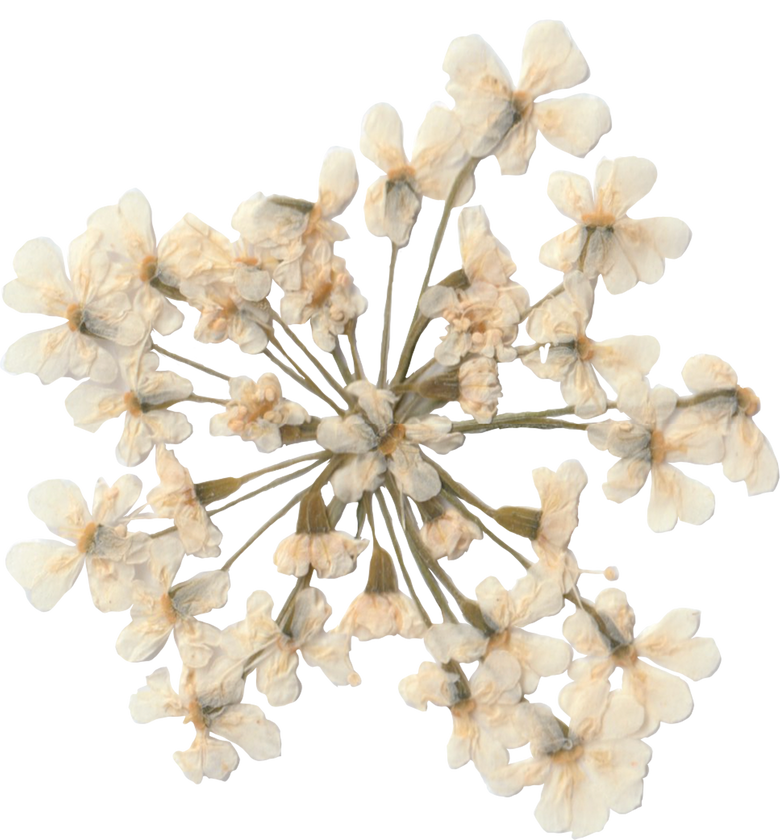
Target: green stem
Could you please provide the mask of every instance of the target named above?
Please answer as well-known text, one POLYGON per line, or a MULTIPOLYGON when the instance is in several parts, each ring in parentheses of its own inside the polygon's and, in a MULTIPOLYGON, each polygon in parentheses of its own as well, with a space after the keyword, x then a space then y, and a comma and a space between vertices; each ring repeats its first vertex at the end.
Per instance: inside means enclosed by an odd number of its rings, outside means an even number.
POLYGON ((227 406, 228 400, 224 399, 200 396, 192 393, 191 395, 180 402, 188 401, 198 403, 206 403, 217 404, 223 406, 227 406))
MULTIPOLYGON (((274 336, 269 336, 269 340, 288 360, 298 373, 300 377, 299 381, 311 392, 324 401, 340 415, 345 412, 320 389, 299 365, 293 360, 274 336)), ((274 361, 276 361, 275 357, 269 356, 274 361)))
POLYGON ((337 338, 334 348, 331 352, 342 377, 346 384, 350 384, 355 378, 355 377, 349 368, 347 360, 339 343, 337 338))
POLYGON ((356 319, 352 318, 348 323, 346 327, 346 331, 348 338, 353 360, 353 365, 355 372, 355 377, 359 379, 366 379, 364 370, 357 347, 356 332, 356 319))
POLYGON ((152 342, 151 349, 174 360, 192 367, 210 375, 228 382, 232 378, 228 376, 199 363, 182 356, 176 354, 163 348, 152 342))
POLYGON ((474 434, 486 432, 494 429, 515 428, 529 428, 544 429, 557 428, 586 430, 591 423, 574 423, 562 420, 548 419, 542 414, 513 414, 497 415, 489 424, 483 424, 472 421, 459 422, 452 425, 452 431, 467 434, 474 434))
POLYGON ((392 294, 396 262, 399 249, 397 245, 393 242, 391 248, 391 255, 387 287, 381 348, 380 363, 380 367, 377 385, 378 389, 384 389, 387 384, 387 365, 389 349, 392 302, 392 294))

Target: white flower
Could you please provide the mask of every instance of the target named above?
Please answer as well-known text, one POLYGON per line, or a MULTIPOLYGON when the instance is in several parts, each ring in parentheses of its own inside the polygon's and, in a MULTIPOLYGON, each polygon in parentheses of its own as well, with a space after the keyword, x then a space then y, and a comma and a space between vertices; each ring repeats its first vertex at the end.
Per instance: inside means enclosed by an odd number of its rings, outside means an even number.
POLYGON ((487 779, 491 792, 510 797, 529 785, 544 784, 540 802, 534 812, 543 830, 550 832, 571 831, 574 839, 602 830, 609 817, 609 812, 626 813, 641 805, 643 781, 652 752, 649 746, 633 736, 643 720, 643 708, 630 697, 613 692, 599 704, 593 704, 589 716, 572 720, 568 732, 564 732, 548 707, 536 703, 531 708, 531 758, 501 767, 487 779))
MULTIPOLYGON (((339 632, 325 632, 324 625, 332 613, 323 593, 312 587, 305 587, 295 598, 292 620, 288 630, 279 629, 275 636, 252 662, 256 667, 257 688, 266 695, 270 704, 274 706, 284 705, 295 701, 300 694, 302 687, 297 675, 299 651, 308 665, 320 668, 334 684, 356 686, 360 684, 360 677, 354 670, 349 658, 350 636, 339 632)), ((269 619, 271 605, 267 604, 269 619)))
POLYGON ((234 243, 192 214, 186 214, 162 239, 159 247, 160 261, 164 267, 165 279, 177 286, 183 283, 204 287, 215 283, 234 288, 242 300, 256 302, 264 301, 270 291, 272 283, 270 274, 264 264, 268 258, 264 250, 241 238, 234 243))
POLYGON ((478 423, 490 423, 496 414, 499 400, 502 396, 502 392, 498 376, 496 360, 480 356, 475 356, 462 362, 458 369, 458 400, 461 408, 465 413, 470 414, 478 423))
POLYGON ((3 361, 5 369, 13 373, 29 372, 38 375, 42 383, 48 384, 61 377, 80 379, 88 377, 106 384, 116 377, 118 370, 110 345, 133 346, 144 340, 149 332, 142 317, 133 311, 130 299, 111 276, 108 257, 99 247, 101 236, 97 230, 88 231, 71 243, 69 255, 70 280, 67 275, 62 253, 55 243, 45 238, 30 240, 17 253, 13 262, 17 277, 3 288, 4 302, 19 312, 44 314, 65 319, 65 323, 51 329, 26 335, 9 347, 3 361))
POLYGON ((301 288, 309 270, 303 258, 314 251, 323 249, 328 258, 332 255, 332 242, 347 239, 347 231, 332 219, 344 212, 357 191, 358 177, 353 153, 347 149, 332 147, 327 153, 320 173, 318 201, 314 203, 278 196, 267 197, 259 192, 240 205, 233 217, 232 225, 249 242, 266 250, 277 262, 272 276, 285 291, 295 291, 301 288))
MULTIPOLYGON (((377 236, 387 236, 400 248, 407 244, 421 206, 421 196, 446 200, 458 174, 470 158, 459 138, 460 125, 456 116, 450 111, 439 105, 432 106, 421 125, 410 162, 406 157, 403 147, 403 130, 400 118, 393 107, 383 102, 370 108, 363 120, 360 145, 361 152, 387 174, 369 186, 366 196, 365 209, 366 224, 370 232, 377 236)), ((455 207, 464 204, 473 194, 475 183, 472 175, 462 183, 454 202, 455 207)))
POLYGON ((711 676, 720 665, 720 653, 711 638, 693 638, 699 628, 700 612, 688 609, 676 609, 669 613, 658 623, 634 637, 634 613, 623 592, 617 589, 605 589, 597 596, 594 607, 602 622, 601 628, 595 618, 585 610, 579 609, 564 622, 563 633, 577 651, 586 655, 585 659, 575 660, 569 668, 569 675, 574 681, 565 688, 566 696, 562 702, 573 704, 577 695, 594 691, 594 683, 607 683, 611 674, 619 666, 623 672, 622 691, 635 699, 645 710, 645 721, 635 737, 645 737, 656 731, 660 722, 673 723, 687 719, 694 707, 689 688, 684 681, 644 662, 640 657, 644 657, 695 680, 711 676))
POLYGON ((421 638, 425 632, 426 626, 417 607, 410 597, 397 590, 388 592, 363 592, 352 601, 338 626, 337 631, 364 641, 377 639, 392 635, 399 635, 405 638, 421 638))
POLYGON ((406 703, 425 712, 428 702, 449 707, 453 720, 453 730, 447 749, 448 762, 451 768, 458 768, 472 760, 480 773, 487 777, 508 762, 508 750, 527 744, 527 704, 521 703, 520 666, 508 653, 497 651, 488 654, 468 681, 458 680, 457 675, 429 662, 423 662, 417 674, 403 679, 398 688, 406 703))
POLYGON ((681 372, 688 388, 695 394, 714 390, 724 392, 712 404, 709 400, 701 409, 705 410, 714 404, 718 409, 722 406, 726 413, 725 454, 723 460, 724 474, 732 481, 745 481, 749 496, 772 491, 778 484, 778 462, 769 442, 756 426, 753 418, 760 409, 760 401, 752 390, 738 386, 737 374, 732 367, 715 356, 703 354, 690 358, 681 372))
POLYGON ((129 358, 122 371, 124 381, 112 387, 104 387, 90 380, 77 386, 65 400, 66 408, 77 426, 94 432, 107 420, 125 414, 124 430, 116 450, 117 460, 126 466, 136 466, 144 461, 157 443, 180 443, 192 435, 192 427, 183 413, 167 410, 170 405, 186 400, 192 393, 192 383, 170 371, 158 372, 159 358, 155 353, 141 353, 129 358))
POLYGON ((135 662, 153 659, 164 646, 172 631, 183 661, 190 667, 202 667, 209 661, 211 654, 211 643, 215 638, 213 628, 196 621, 193 617, 226 605, 230 583, 228 572, 221 570, 202 572, 183 582, 174 585, 174 579, 182 561, 183 548, 178 537, 168 536, 154 539, 147 580, 136 581, 133 588, 133 605, 131 609, 131 622, 120 634, 116 643, 117 652, 128 661, 135 662))
POLYGON ((304 259, 305 270, 300 288, 286 292, 280 303, 280 316, 286 324, 300 324, 310 321, 314 342, 322 351, 331 352, 336 346, 337 336, 343 334, 349 321, 357 318, 366 311, 368 303, 355 285, 343 259, 334 256, 324 248, 314 250, 311 256, 304 259))
MULTIPOLYGON (((497 287, 517 287, 509 278, 516 272, 516 267, 507 248, 492 234, 490 222, 482 205, 463 208, 458 218, 459 244, 464 272, 470 283, 489 283, 497 287)), ((527 296, 524 303, 518 303, 523 309, 528 305, 527 296)))
MULTIPOLYGON (((420 540, 426 548, 430 559, 437 560, 446 557, 451 560, 457 559, 467 552, 473 540, 481 540, 483 536, 480 528, 475 522, 461 514, 459 510, 447 502, 442 502, 437 505, 437 515, 424 522, 419 532, 420 540)), ((425 503, 423 503, 423 513, 425 514, 425 503)))
POLYGON ((710 518, 714 510, 714 495, 706 486, 686 476, 670 464, 676 460, 699 464, 711 464, 722 460, 724 453, 722 434, 717 418, 703 417, 699 412, 689 409, 677 409, 677 395, 669 388, 657 386, 651 390, 645 381, 637 381, 626 385, 618 396, 618 408, 629 416, 633 422, 608 420, 588 426, 588 436, 591 443, 601 450, 607 450, 621 459, 609 471, 603 488, 606 496, 612 501, 621 502, 635 495, 644 485, 648 476, 652 475, 652 487, 647 520, 652 530, 659 532, 671 530, 679 519, 694 524, 701 524, 710 518))
POLYGON ((287 537, 281 541, 274 554, 274 563, 281 573, 303 577, 312 566, 320 578, 335 578, 351 573, 355 569, 358 555, 363 552, 370 542, 364 539, 355 539, 345 532, 331 530, 326 532, 300 532, 287 537))
POLYGON ((456 365, 469 354, 482 355, 500 362, 511 362, 516 356, 516 351, 511 345, 517 335, 517 327, 528 304, 527 292, 515 283, 509 288, 499 288, 489 283, 479 282, 462 289, 438 285, 426 290, 420 301, 420 311, 427 319, 442 317, 449 322, 446 334, 434 351, 435 360, 445 366, 456 365))
POLYGON ((678 219, 661 217, 636 221, 626 216, 627 211, 651 189, 656 179, 656 168, 650 161, 633 156, 611 160, 604 159, 597 165, 593 191, 587 179, 574 173, 558 172, 551 174, 548 186, 548 194, 560 212, 577 222, 576 226, 541 246, 540 259, 543 264, 565 272, 578 268, 591 280, 603 275, 606 288, 613 294, 625 292, 638 282, 655 283, 664 273, 664 258, 679 258, 685 251, 692 236, 687 225, 678 219))
POLYGON ((38 484, 29 492, 28 499, 31 510, 54 534, 71 542, 73 546, 50 540, 18 544, 11 548, 6 560, 7 568, 16 581, 24 588, 31 603, 40 610, 49 611, 72 586, 86 562, 91 594, 95 604, 101 611, 123 611, 131 605, 131 583, 134 577, 134 568, 148 558, 149 536, 142 534, 128 535, 126 524, 129 519, 127 513, 137 500, 143 485, 135 475, 122 476, 111 488, 102 478, 96 485, 91 513, 79 489, 73 482, 55 479, 38 484))
POLYGON ((529 335, 537 344, 550 345, 544 363, 538 349, 521 356, 522 362, 540 377, 560 382, 562 395, 567 404, 574 406, 576 414, 585 419, 605 413, 607 397, 596 376, 597 371, 617 393, 628 382, 641 378, 648 373, 660 355, 660 344, 651 336, 630 336, 599 342, 587 338, 585 331, 592 315, 593 303, 593 284, 581 272, 573 271, 564 277, 564 292, 546 300, 530 314, 526 327, 529 335))
POLYGON ((193 554, 199 557, 211 557, 218 556, 220 552, 219 545, 222 535, 218 528, 212 524, 205 508, 198 499, 197 489, 192 481, 188 470, 181 466, 174 454, 159 443, 156 448, 156 467, 161 483, 147 495, 147 499, 156 514, 161 517, 173 519, 187 554, 193 554))
POLYGON ((145 723, 162 717, 185 716, 185 722, 192 722, 196 729, 196 738, 188 750, 176 752, 173 757, 188 779, 199 784, 204 776, 225 781, 239 763, 239 757, 231 741, 239 746, 254 760, 263 760, 276 757, 281 753, 281 741, 278 727, 266 719, 262 711, 256 706, 240 702, 241 696, 214 709, 198 692, 197 673, 189 669, 183 670, 178 695, 172 690, 168 668, 160 668, 147 678, 147 685, 130 698, 130 713, 136 722, 145 723), (211 733, 222 736, 225 741, 211 737, 211 733))
POLYGON ((456 102, 455 111, 463 127, 463 142, 471 155, 479 158, 495 153, 504 174, 524 174, 535 147, 537 130, 555 147, 583 158, 611 127, 609 109, 601 99, 585 94, 536 102, 537 98, 553 91, 572 87, 586 80, 590 74, 587 63, 563 24, 557 21, 540 21, 528 29, 524 45, 520 78, 515 87, 507 69, 489 45, 478 35, 459 37, 452 42, 445 57, 443 69, 451 76, 446 89, 456 102))
POLYGON ((93 213, 88 220, 88 228, 101 233, 100 246, 107 254, 110 260, 110 272, 120 288, 130 296, 135 310, 141 314, 146 322, 163 335, 167 335, 179 329, 183 322, 183 314, 157 287, 157 283, 168 283, 169 267, 166 263, 164 252, 158 255, 149 202, 139 190, 130 190, 124 194, 116 205, 104 207, 93 213))
POLYGON ((283 398, 280 381, 273 373, 265 373, 256 382, 247 376, 231 378, 229 382, 230 398, 225 412, 214 416, 210 423, 210 434, 217 436, 239 435, 243 441, 252 441, 260 452, 269 453, 282 446, 281 428, 285 426, 296 426, 309 422, 310 417, 303 407, 292 401, 283 398))
POLYGON ((235 284, 217 281, 204 285, 186 280, 181 285, 181 290, 190 304, 202 313, 194 332, 196 340, 206 343, 220 343, 228 339, 236 343, 244 353, 259 354, 266 348, 271 327, 271 310, 266 300, 263 286, 249 293, 263 296, 255 299, 245 299, 235 284))

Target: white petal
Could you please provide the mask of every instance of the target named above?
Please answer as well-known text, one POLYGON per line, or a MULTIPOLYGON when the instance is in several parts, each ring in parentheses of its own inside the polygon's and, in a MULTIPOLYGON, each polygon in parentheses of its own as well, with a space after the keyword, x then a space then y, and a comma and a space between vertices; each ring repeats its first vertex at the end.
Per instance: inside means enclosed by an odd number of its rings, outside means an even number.
POLYGON ((329 219, 342 214, 352 200, 358 188, 358 175, 354 155, 350 150, 338 147, 332 147, 327 153, 321 169, 319 184, 319 202, 324 218, 329 219))
POLYGON ((273 722, 267 720, 261 709, 251 704, 238 703, 229 705, 217 716, 212 720, 210 728, 214 733, 228 739, 242 748, 255 760, 263 760, 279 756, 281 752, 281 741, 279 729, 273 722))
POLYGON ((361 153, 386 173, 392 170, 404 167, 408 163, 403 148, 403 128, 401 120, 396 110, 390 105, 386 103, 380 103, 371 107, 364 116, 361 129, 360 148, 361 153))
POLYGON ((581 94, 558 100, 547 100, 535 104, 533 114, 534 122, 547 141, 557 148, 579 157, 583 157, 594 148, 598 141, 611 127, 611 119, 609 110, 605 102, 598 97, 581 94))

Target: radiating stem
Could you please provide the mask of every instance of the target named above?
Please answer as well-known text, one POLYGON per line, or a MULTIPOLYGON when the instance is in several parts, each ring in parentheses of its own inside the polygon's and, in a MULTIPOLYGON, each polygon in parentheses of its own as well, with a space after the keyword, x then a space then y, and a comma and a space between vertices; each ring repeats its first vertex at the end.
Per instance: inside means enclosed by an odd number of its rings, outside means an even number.
POLYGON ((357 345, 356 332, 356 319, 352 318, 346 325, 346 331, 348 338, 352 355, 356 379, 366 379, 365 373, 359 353, 357 345))
POLYGON ((151 349, 174 360, 192 367, 210 375, 228 382, 232 378, 228 376, 199 363, 174 353, 165 349, 152 342, 151 349))
POLYGON ((326 451, 322 450, 318 452, 302 455, 256 471, 246 474, 239 479, 241 485, 267 474, 273 472, 289 467, 308 460, 324 460, 331 455, 326 451))
POLYGON ((489 424, 482 424, 475 421, 456 422, 452 426, 452 432, 458 431, 465 434, 472 434, 483 433, 494 429, 517 428, 526 428, 547 429, 556 428, 586 430, 591 423, 574 423, 562 420, 548 419, 550 415, 530 413, 526 414, 515 414, 497 415, 489 424))
POLYGON ((457 481, 442 467, 427 456, 423 454, 423 459, 434 467, 439 475, 443 483, 450 487, 459 497, 493 518, 496 510, 482 500, 457 481))
POLYGON ((389 350, 393 286, 395 269, 396 262, 399 248, 395 243, 392 243, 384 316, 380 361, 380 367, 377 385, 378 389, 384 389, 387 384, 387 363, 389 350))
POLYGON ((191 395, 180 402, 190 401, 188 402, 217 404, 222 406, 226 406, 229 400, 202 396, 194 394, 191 395))
MULTIPOLYGON (((301 378, 301 384, 329 405, 340 415, 345 412, 320 389, 299 365, 289 355, 275 337, 269 335, 269 341, 284 355, 299 374, 301 378)), ((269 355, 274 362, 275 358, 269 355)))
POLYGON ((356 378, 350 370, 347 360, 339 343, 337 338, 334 348, 331 353, 343 379, 347 385, 350 383, 356 378))

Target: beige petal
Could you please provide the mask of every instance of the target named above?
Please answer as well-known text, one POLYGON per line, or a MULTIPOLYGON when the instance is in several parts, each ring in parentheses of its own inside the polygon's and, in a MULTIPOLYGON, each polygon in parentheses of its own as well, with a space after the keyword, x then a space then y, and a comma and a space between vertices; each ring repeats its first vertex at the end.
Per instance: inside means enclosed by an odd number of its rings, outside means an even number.
POLYGON ((173 758, 189 780, 199 784, 204 776, 222 781, 226 781, 239 762, 239 757, 234 747, 229 742, 211 738, 205 730, 199 730, 193 743, 188 750, 175 752, 173 758))
POLYGON ((233 742, 245 750, 250 757, 256 760, 264 760, 279 756, 281 752, 281 741, 279 729, 275 724, 267 720, 261 709, 254 705, 238 703, 228 706, 212 720, 210 728, 214 733, 233 742))
POLYGON ((560 99, 550 99, 534 104, 533 121, 547 141, 557 148, 579 157, 583 157, 594 148, 600 138, 611 129, 611 119, 609 110, 605 102, 598 97, 581 94, 560 99))
POLYGON ((636 157, 623 157, 612 160, 602 159, 595 170, 594 191, 598 212, 610 214, 616 220, 622 219, 631 207, 651 190, 657 177, 657 170, 651 161, 636 157))
POLYGON ((594 213, 594 201, 590 183, 585 177, 577 174, 563 171, 558 171, 551 174, 548 181, 547 194, 561 213, 579 224, 584 224, 583 217, 594 213))
POLYGON ((559 21, 544 20, 533 24, 527 31, 524 43, 522 65, 518 88, 532 99, 553 91, 572 87, 586 80, 589 76, 589 68, 582 54, 574 42, 565 26, 559 21))
POLYGON ((338 147, 333 147, 327 151, 321 170, 319 184, 319 197, 318 201, 324 218, 330 219, 341 214, 353 199, 358 187, 358 175, 354 155, 350 150, 338 147))
POLYGON ((6 566, 11 575, 25 589, 28 599, 40 611, 49 611, 73 585, 84 564, 84 553, 77 548, 50 540, 22 543, 12 547, 6 558, 6 566))
POLYGON ((371 107, 364 116, 361 129, 360 148, 361 153, 386 173, 406 166, 408 162, 403 149, 403 128, 401 120, 396 110, 390 105, 386 103, 380 103, 371 107))
POLYGON ((662 463, 653 466, 650 504, 648 508, 648 523, 653 531, 660 532, 671 530, 676 525, 677 519, 696 525, 702 524, 713 515, 715 504, 714 493, 702 483, 688 477, 671 465, 662 463))

